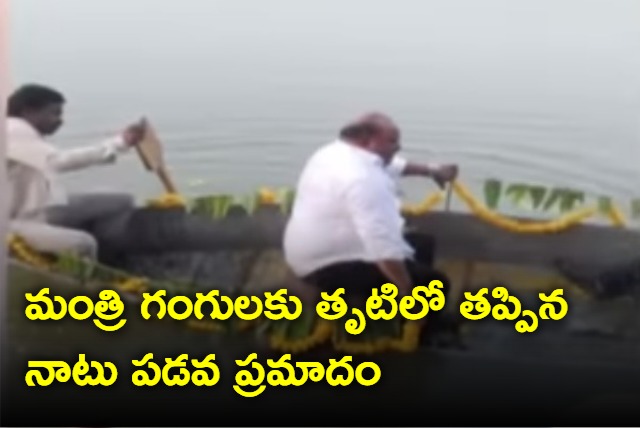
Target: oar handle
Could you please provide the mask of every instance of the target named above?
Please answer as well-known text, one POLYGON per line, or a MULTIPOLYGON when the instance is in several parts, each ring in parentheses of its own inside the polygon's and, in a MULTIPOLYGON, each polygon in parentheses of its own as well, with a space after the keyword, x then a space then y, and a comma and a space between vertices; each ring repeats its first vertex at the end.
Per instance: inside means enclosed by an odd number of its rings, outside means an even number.
POLYGON ((158 177, 162 183, 167 193, 174 193, 172 194, 178 193, 175 185, 170 175, 164 166, 160 166, 156 171, 158 177))
POLYGON ((453 183, 449 183, 447 187, 445 203, 445 211, 450 211, 451 195, 452 197, 453 187, 453 183))

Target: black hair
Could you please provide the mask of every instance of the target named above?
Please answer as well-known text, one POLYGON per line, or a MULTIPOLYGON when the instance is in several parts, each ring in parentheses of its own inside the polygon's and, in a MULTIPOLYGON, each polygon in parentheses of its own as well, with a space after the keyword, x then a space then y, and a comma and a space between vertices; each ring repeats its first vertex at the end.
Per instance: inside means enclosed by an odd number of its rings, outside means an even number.
POLYGON ((51 104, 60 104, 65 102, 64 96, 56 90, 39 84, 28 84, 20 87, 9 97, 7 107, 7 115, 10 117, 20 117, 28 110, 39 110, 51 104))
POLYGON ((372 123, 362 122, 349 125, 340 130, 340 137, 345 139, 352 140, 361 140, 369 138, 378 134, 380 131, 379 127, 372 123))

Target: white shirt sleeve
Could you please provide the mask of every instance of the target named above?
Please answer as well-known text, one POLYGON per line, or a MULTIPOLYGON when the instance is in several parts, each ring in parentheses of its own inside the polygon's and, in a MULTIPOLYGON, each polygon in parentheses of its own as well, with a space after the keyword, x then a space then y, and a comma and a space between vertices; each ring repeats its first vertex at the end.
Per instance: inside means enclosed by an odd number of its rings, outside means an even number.
POLYGON ((388 164, 386 168, 388 172, 394 180, 400 179, 408 163, 408 160, 400 156, 394 156, 390 163, 388 164))
POLYGON ((96 165, 113 163, 119 153, 125 152, 128 148, 121 136, 117 136, 109 139, 98 145, 69 149, 57 150, 50 155, 49 161, 55 171, 62 172, 66 172, 80 169, 96 165))
POLYGON ((381 177, 375 176, 369 176, 353 180, 346 190, 347 209, 357 232, 365 246, 367 253, 375 260, 402 260, 406 258, 406 245, 399 227, 399 218, 400 214, 397 209, 395 197, 387 183, 383 182, 381 177))

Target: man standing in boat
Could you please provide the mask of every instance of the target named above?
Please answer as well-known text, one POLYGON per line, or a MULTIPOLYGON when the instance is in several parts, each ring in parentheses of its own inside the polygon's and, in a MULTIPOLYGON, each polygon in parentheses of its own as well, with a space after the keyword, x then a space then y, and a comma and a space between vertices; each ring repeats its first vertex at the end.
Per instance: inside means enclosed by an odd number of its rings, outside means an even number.
MULTIPOLYGON (((404 225, 394 179, 402 176, 417 175, 432 177, 442 186, 457 177, 458 168, 454 165, 433 166, 411 163, 395 155, 400 149, 400 131, 392 119, 382 113, 370 113, 343 127, 337 140, 321 148, 308 160, 297 185, 296 197, 284 238, 285 257, 293 272, 304 281, 330 293, 343 287, 348 294, 370 295, 371 290, 389 282, 397 286, 401 295, 409 295, 414 286, 427 284, 430 280, 439 279, 444 283, 446 294, 448 282, 444 275, 432 269, 434 241, 431 237, 413 234, 410 238, 404 235, 404 225)), ((429 316, 429 325, 433 325, 437 318, 443 319, 440 311, 429 316)))
POLYGON ((10 231, 19 235, 37 250, 54 254, 69 252, 92 258, 97 257, 97 244, 94 237, 82 230, 96 220, 133 207, 134 201, 132 195, 104 193, 68 195, 58 181, 58 174, 78 170, 92 166, 114 163, 117 156, 141 141, 145 130, 143 123, 137 123, 129 126, 120 134, 97 145, 65 150, 60 150, 46 141, 46 137, 52 135, 62 126, 65 98, 60 92, 45 86, 31 84, 20 87, 9 97, 7 109, 7 153, 10 194, 10 231))

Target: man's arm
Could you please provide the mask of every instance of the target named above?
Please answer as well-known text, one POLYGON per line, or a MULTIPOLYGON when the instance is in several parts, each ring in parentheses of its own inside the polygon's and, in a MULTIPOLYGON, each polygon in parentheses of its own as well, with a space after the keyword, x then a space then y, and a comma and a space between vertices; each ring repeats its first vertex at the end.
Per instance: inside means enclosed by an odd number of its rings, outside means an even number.
POLYGON ((356 229, 367 250, 385 276, 398 287, 402 294, 410 293, 413 285, 405 264, 406 254, 408 247, 403 238, 399 225, 399 214, 396 209, 395 199, 393 194, 384 183, 377 183, 378 177, 364 178, 352 182, 347 191, 347 207, 350 213, 356 229))
POLYGON ((432 177, 441 169, 441 165, 433 163, 431 164, 422 164, 418 163, 408 162, 403 171, 403 176, 417 176, 432 177))
POLYGON ((109 164, 115 162, 118 154, 126 152, 128 148, 127 144, 122 137, 119 136, 105 141, 98 145, 68 149, 57 150, 50 156, 49 161, 53 168, 59 172, 68 172, 86 168, 97 165, 109 164))
POLYGON ((104 141, 100 145, 62 150, 57 150, 49 157, 49 161, 54 169, 59 172, 67 172, 81 169, 96 165, 100 165, 112 163, 116 160, 118 155, 127 151, 132 146, 136 145, 143 139, 146 129, 146 119, 142 120, 128 127, 119 135, 104 141))
POLYGON ((401 177, 414 176, 431 177, 440 187, 444 187, 447 182, 452 181, 457 177, 458 171, 458 166, 453 164, 419 163, 411 162, 397 155, 388 166, 388 170, 395 179, 399 179, 401 177))

